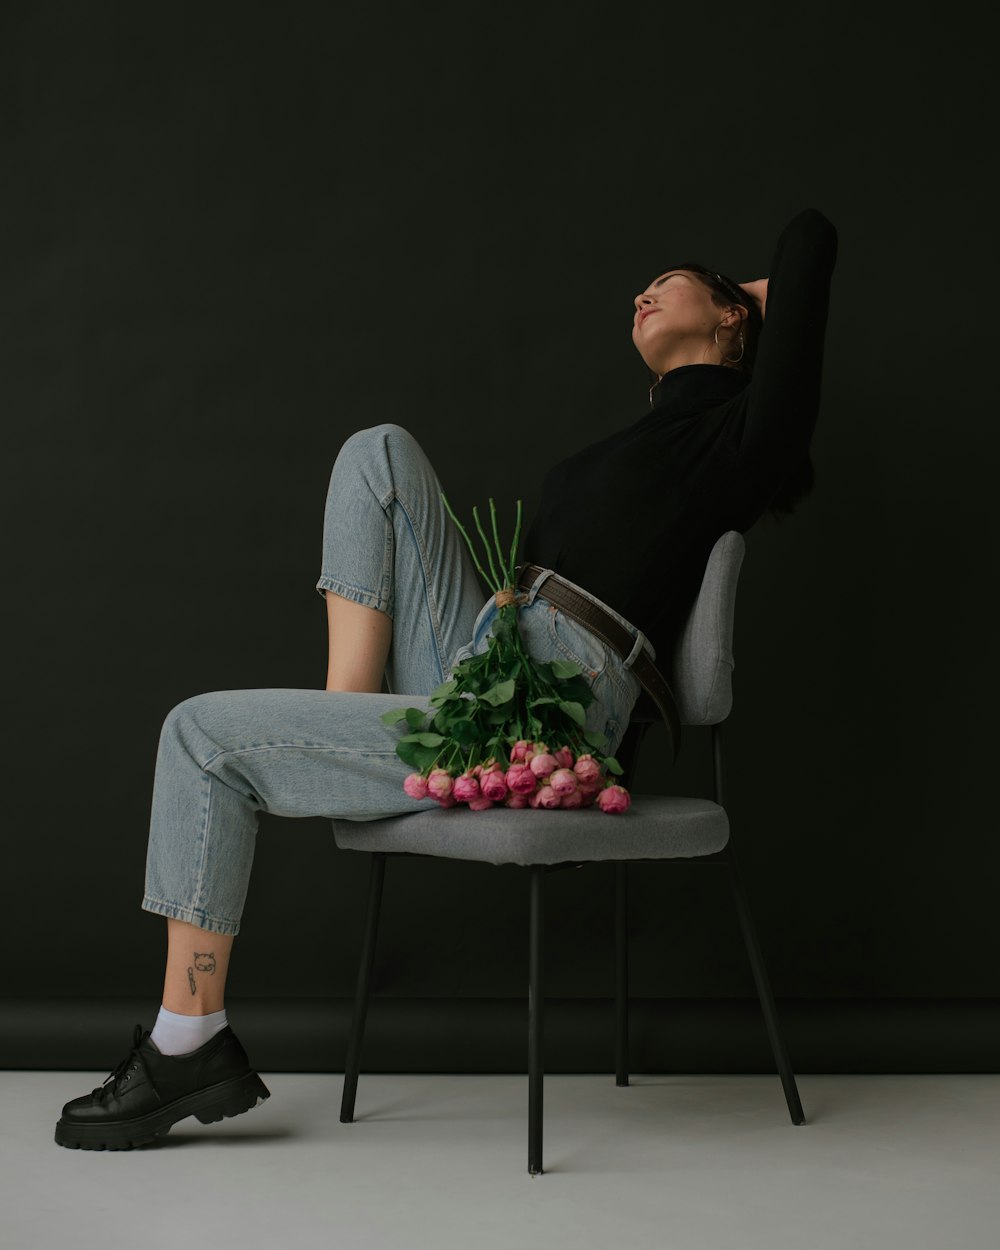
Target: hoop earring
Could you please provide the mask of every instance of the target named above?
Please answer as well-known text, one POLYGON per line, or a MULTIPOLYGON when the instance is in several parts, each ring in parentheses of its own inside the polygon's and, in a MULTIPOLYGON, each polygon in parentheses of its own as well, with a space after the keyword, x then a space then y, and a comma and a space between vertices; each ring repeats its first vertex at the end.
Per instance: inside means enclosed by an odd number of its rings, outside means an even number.
POLYGON ((731 361, 722 354, 722 350, 718 341, 718 325, 715 330, 715 342, 717 349, 719 349, 723 364, 728 364, 732 365, 737 364, 742 360, 745 352, 745 348, 742 329, 739 331, 740 355, 731 361))

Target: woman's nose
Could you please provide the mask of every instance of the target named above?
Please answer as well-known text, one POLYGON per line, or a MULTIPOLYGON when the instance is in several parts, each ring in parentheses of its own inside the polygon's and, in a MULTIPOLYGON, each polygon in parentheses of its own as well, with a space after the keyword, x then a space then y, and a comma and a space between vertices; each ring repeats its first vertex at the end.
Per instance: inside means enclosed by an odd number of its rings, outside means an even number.
POLYGON ((641 293, 635 297, 634 303, 637 310, 650 305, 651 301, 649 296, 644 293, 641 293))

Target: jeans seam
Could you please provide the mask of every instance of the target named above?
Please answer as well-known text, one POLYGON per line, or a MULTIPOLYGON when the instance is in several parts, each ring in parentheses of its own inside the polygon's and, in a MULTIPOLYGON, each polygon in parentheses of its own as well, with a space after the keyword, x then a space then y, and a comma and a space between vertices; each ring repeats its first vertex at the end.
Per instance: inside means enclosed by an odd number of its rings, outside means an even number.
POLYGON ((429 560, 419 527, 416 522, 409 506, 397 490, 394 497, 407 520, 418 555, 423 580, 425 604, 435 648, 436 659, 438 666, 438 686, 444 681, 444 649, 443 634, 436 602, 432 593, 432 583, 428 575, 429 560))
POLYGON ((395 496, 395 490, 394 486, 386 503, 379 502, 385 518, 385 528, 383 546, 383 565, 381 575, 381 595, 392 608, 390 615, 394 618, 395 610, 395 580, 394 576, 395 558, 395 534, 393 518, 390 512, 391 505, 395 496))
MULTIPOLYGON (((293 742, 280 741, 271 743, 258 743, 242 747, 220 750, 199 766, 206 771, 221 758, 269 750, 292 748, 296 750, 323 751, 333 752, 341 755, 359 757, 391 758, 397 755, 396 751, 367 751, 321 743, 293 742)), ((212 776, 226 784, 213 772, 212 776)))
POLYGON ((212 778, 202 765, 202 783, 207 791, 202 808, 203 813, 201 829, 199 834, 200 846, 200 852, 193 893, 194 901, 191 909, 200 910, 199 905, 205 891, 205 866, 207 855, 208 831, 210 824, 210 817, 213 793, 212 788, 212 778))

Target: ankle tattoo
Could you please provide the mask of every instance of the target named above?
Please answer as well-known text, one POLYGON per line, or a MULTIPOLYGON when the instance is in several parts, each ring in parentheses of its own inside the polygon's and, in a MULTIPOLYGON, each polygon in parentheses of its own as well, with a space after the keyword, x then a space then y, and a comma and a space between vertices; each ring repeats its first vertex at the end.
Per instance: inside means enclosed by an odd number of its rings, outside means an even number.
POLYGON ((196 970, 203 973, 214 974, 216 970, 216 965, 214 952, 202 952, 194 951, 193 956, 194 961, 193 966, 188 966, 187 971, 189 985, 192 996, 197 994, 197 984, 194 974, 196 970))

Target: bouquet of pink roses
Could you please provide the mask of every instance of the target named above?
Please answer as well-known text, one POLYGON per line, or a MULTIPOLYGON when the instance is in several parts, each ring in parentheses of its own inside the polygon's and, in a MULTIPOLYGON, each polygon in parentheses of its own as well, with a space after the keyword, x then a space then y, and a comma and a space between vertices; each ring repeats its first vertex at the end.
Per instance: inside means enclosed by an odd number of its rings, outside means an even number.
POLYGON ((628 791, 606 776, 623 774, 616 759, 602 754, 603 736, 585 730, 585 710, 595 697, 579 665, 559 659, 540 663, 527 654, 517 626, 518 597, 515 591, 515 558, 521 530, 521 500, 517 504, 515 536, 506 561, 500 544, 494 501, 489 499, 495 548, 492 552, 475 507, 472 512, 485 549, 490 572, 484 572, 468 534, 442 494, 443 503, 466 541, 479 572, 495 591, 498 610, 486 651, 455 666, 450 680, 437 688, 430 697, 433 714, 414 708, 397 708, 380 716, 387 727, 405 719, 410 732, 397 742, 397 755, 417 770, 404 779, 404 791, 414 799, 434 798, 443 808, 466 802, 473 811, 498 806, 554 809, 598 806, 604 813, 624 813, 632 802, 628 791))

